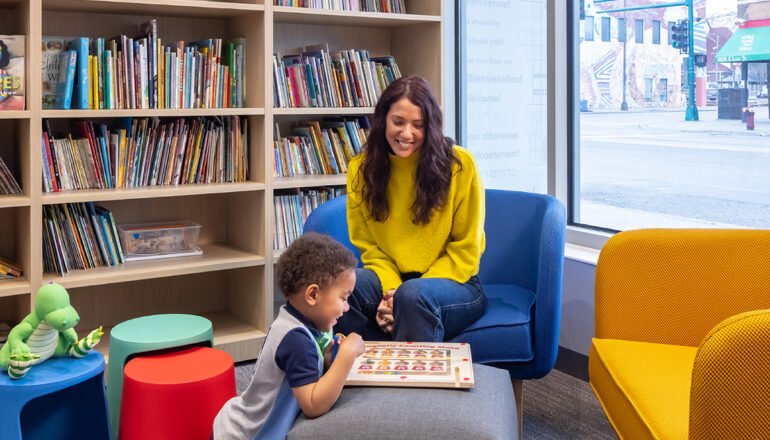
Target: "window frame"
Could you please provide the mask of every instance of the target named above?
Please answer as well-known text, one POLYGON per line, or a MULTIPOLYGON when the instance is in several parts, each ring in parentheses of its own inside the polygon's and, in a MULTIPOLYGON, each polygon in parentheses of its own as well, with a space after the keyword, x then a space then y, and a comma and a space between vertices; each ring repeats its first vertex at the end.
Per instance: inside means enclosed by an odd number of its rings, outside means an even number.
POLYGON ((618 230, 575 222, 579 208, 574 200, 579 193, 579 142, 580 138, 579 109, 579 77, 575 74, 580 65, 579 38, 579 0, 568 0, 566 9, 556 0, 548 0, 549 27, 548 31, 549 63, 548 67, 549 161, 549 194, 560 200, 567 209, 566 242, 569 244, 599 250, 618 230))
POLYGON ((652 44, 660 45, 661 43, 660 35, 661 33, 661 21, 657 20, 653 20, 652 23, 652 44))

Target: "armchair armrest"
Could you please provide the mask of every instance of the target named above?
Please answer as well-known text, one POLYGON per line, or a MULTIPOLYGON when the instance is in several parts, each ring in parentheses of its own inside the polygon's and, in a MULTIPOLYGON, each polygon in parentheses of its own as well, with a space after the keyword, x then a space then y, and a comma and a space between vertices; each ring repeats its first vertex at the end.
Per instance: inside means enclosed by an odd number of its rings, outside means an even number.
POLYGON ((704 339, 697 352, 693 370, 690 398, 690 439, 736 438, 770 438, 770 412, 767 399, 770 394, 770 321, 770 310, 757 310, 730 317, 717 325, 704 339))
POLYGON ((555 199, 549 199, 546 206, 540 235, 537 282, 533 315, 533 347, 534 357, 530 374, 531 378, 540 378, 544 376, 553 368, 557 357, 561 309, 566 221, 566 210, 563 204, 555 199))

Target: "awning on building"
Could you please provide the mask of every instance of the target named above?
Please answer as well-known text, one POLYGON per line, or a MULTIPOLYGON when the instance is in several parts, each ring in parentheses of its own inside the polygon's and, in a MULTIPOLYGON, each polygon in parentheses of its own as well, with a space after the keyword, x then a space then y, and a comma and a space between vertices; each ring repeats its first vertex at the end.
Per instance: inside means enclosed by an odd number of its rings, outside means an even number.
POLYGON ((717 53, 715 61, 721 63, 755 61, 770 61, 770 26, 761 27, 743 28, 737 30, 717 53))

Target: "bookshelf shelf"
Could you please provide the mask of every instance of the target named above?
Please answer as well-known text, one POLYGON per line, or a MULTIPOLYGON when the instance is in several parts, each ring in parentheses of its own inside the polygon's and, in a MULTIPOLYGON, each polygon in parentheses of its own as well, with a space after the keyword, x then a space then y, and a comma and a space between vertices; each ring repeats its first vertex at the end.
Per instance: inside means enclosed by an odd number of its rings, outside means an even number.
POLYGON ((245 267, 260 266, 266 264, 263 256, 243 251, 224 245, 209 244, 200 246, 203 251, 202 255, 196 256, 128 262, 121 265, 83 270, 75 270, 64 276, 57 274, 44 274, 42 283, 54 282, 60 284, 66 288, 73 288, 117 283, 206 272, 245 267))
POLYGON ((339 174, 337 175, 305 175, 293 177, 286 177, 274 178, 272 185, 274 189, 288 189, 329 186, 345 185, 347 180, 347 174, 339 174))
POLYGON ((368 115, 374 113, 374 107, 341 107, 337 108, 325 107, 310 107, 306 108, 274 108, 272 111, 274 116, 281 116, 285 115, 292 116, 321 116, 325 115, 329 116, 334 115, 368 115))
POLYGON ((30 292, 30 283, 27 279, 23 276, 16 279, 8 279, 0 280, 0 297, 6 297, 18 295, 27 294, 30 292))
POLYGON ((406 14, 348 11, 278 6, 273 6, 274 21, 281 23, 325 25, 366 26, 381 26, 385 27, 415 25, 430 23, 441 22, 442 18, 436 15, 406 14))
POLYGON ((0 195, 0 208, 6 208, 19 207, 30 206, 31 202, 30 197, 25 195, 0 195))
POLYGON ((228 2, 219 2, 200 0, 164 0, 160 2, 156 0, 43 0, 43 9, 57 11, 78 11, 101 12, 117 14, 139 13, 145 15, 175 16, 186 17, 219 17, 223 18, 236 17, 248 12, 264 11, 264 5, 228 2))
POLYGON ((30 110, 8 110, 6 111, 0 111, 0 119, 28 119, 30 116, 30 110))
POLYGON ((175 197, 195 195, 257 191, 265 190, 265 184, 257 182, 245 182, 243 183, 186 184, 184 185, 110 189, 88 190, 76 190, 42 194, 42 201, 44 205, 93 201, 101 201, 175 197))
POLYGON ((109 110, 42 110, 42 118, 92 118, 147 117, 186 117, 209 116, 236 116, 265 115, 264 108, 206 108, 202 109, 131 109, 109 110))

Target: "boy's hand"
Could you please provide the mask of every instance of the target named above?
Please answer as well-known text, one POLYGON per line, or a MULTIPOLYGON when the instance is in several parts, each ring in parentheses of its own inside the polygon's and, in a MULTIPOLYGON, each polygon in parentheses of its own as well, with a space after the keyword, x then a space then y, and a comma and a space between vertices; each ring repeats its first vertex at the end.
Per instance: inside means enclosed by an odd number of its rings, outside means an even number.
POLYGON ((324 364, 324 372, 328 369, 331 364, 333 360, 332 357, 332 353, 334 345, 334 344, 333 340, 332 343, 329 343, 324 350, 323 354, 324 364))
POLYGON ((391 289, 386 293, 378 307, 376 317, 377 323, 383 332, 388 333, 392 332, 394 323, 393 310, 393 297, 395 293, 395 289, 391 289))
POLYGON ((351 333, 340 341, 337 356, 347 356, 351 360, 364 353, 365 347, 362 337, 356 333, 351 333))

